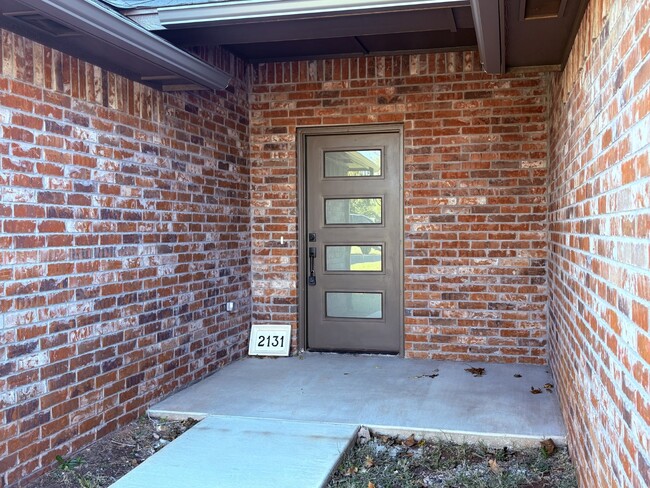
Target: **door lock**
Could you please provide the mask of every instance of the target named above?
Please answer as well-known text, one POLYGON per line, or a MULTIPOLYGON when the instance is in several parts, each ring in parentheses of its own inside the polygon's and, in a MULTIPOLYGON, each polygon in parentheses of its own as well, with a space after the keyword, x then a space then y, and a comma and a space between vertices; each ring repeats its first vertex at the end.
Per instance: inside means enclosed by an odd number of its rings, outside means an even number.
POLYGON ((308 253, 309 259, 309 272, 308 283, 311 287, 316 285, 315 266, 315 260, 317 252, 317 247, 309 247, 308 253))
POLYGON ((309 233, 308 236, 308 241, 311 242, 315 242, 317 241, 317 237, 316 233, 309 233))

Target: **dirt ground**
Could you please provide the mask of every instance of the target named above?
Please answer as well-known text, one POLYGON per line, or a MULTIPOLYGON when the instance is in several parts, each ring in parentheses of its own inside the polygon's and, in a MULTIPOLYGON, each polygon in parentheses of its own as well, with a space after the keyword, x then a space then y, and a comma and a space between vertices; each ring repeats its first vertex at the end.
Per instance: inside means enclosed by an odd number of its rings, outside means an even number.
POLYGON ((64 459, 59 457, 57 466, 49 473, 32 483, 28 488, 103 488, 109 486, 143 461, 198 422, 192 418, 182 421, 173 421, 141 417, 141 418, 110 435, 103 438, 85 449, 75 456, 64 459))
MULTIPOLYGON (((577 484, 574 471, 566 449, 547 444, 536 449, 488 448, 482 445, 456 444, 444 441, 424 441, 413 438, 403 439, 386 436, 375 436, 362 427, 355 446, 345 457, 328 484, 328 488, 425 488, 429 487, 454 488, 576 488, 577 484)), ((103 488, 107 487, 195 424, 197 420, 173 421, 143 417, 85 449, 75 456, 58 459, 58 465, 49 473, 32 483, 28 488, 103 488)))

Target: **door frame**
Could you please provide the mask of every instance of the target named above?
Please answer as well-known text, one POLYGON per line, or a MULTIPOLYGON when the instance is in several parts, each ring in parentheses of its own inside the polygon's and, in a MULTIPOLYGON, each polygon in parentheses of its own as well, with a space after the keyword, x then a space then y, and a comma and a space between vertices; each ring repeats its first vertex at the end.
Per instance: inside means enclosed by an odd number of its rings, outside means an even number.
POLYGON ((297 167, 298 238, 298 324, 298 351, 303 353, 307 348, 307 256, 307 204, 306 189, 307 185, 306 156, 306 140, 310 136, 382 133, 397 133, 399 137, 399 167, 398 196, 402 209, 399 220, 400 231, 399 236, 399 261, 397 269, 399 276, 400 289, 399 296, 399 325, 400 335, 399 356, 404 357, 404 281, 404 156, 404 130, 402 124, 375 124, 371 125, 323 126, 297 128, 296 137, 297 167))

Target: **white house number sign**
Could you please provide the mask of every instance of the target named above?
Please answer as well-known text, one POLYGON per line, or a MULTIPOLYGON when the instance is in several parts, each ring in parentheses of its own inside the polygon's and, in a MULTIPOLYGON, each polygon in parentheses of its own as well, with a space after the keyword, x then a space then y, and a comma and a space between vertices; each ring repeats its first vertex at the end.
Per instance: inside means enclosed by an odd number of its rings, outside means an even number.
POLYGON ((288 356, 289 352, 291 336, 291 327, 287 324, 253 324, 250 337, 249 348, 249 355, 280 356, 288 356))

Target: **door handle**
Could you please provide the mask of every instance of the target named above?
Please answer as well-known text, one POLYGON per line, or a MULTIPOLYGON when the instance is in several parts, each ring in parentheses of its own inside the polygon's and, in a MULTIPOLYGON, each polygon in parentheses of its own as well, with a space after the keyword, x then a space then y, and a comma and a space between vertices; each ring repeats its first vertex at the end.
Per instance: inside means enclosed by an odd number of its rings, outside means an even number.
POLYGON ((309 272, 308 283, 311 287, 316 285, 315 269, 315 260, 317 252, 316 247, 309 247, 308 253, 309 259, 309 272))

